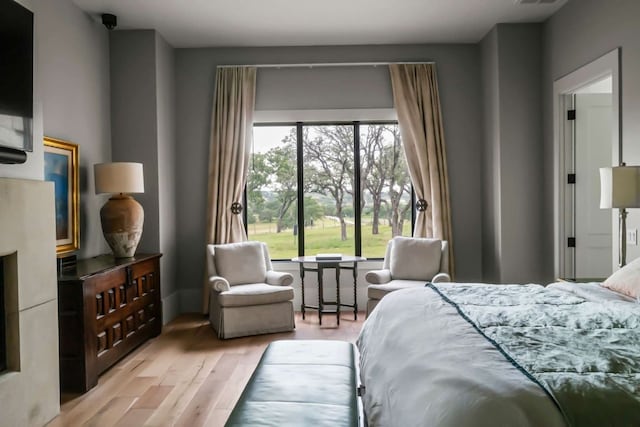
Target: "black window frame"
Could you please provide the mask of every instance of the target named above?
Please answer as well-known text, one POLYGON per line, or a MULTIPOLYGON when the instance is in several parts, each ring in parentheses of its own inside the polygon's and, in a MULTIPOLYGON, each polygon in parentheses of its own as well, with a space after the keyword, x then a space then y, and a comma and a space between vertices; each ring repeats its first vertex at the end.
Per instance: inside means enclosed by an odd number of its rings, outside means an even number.
MULTIPOLYGON (((307 121, 285 122, 259 122, 253 123, 253 127, 296 127, 296 148, 297 186, 297 216, 298 224, 304 224, 304 188, 302 184, 304 179, 303 138, 303 126, 353 126, 354 144, 353 154, 354 170, 354 186, 353 193, 355 256, 362 256, 361 210, 360 205, 362 191, 361 186, 360 143, 360 125, 398 125, 398 120, 374 120, 356 121, 307 121)), ((245 231, 249 236, 248 223, 248 204, 247 189, 246 184, 243 194, 243 203, 245 207, 243 211, 243 218, 245 231)), ((415 204, 416 200, 413 185, 411 185, 411 234, 413 235, 415 225, 416 209, 415 204)), ((304 256, 304 226, 298 226, 298 256, 304 256)), ((383 256, 374 258, 366 258, 370 260, 382 260, 383 256)), ((273 261, 287 261, 290 259, 278 259, 274 258, 273 261)))

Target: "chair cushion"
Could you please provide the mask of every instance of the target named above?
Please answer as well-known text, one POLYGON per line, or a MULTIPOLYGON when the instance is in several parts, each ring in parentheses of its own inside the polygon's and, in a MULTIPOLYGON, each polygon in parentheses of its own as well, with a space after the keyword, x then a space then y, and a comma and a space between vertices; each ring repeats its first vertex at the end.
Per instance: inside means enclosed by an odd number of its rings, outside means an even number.
POLYGON ((232 286, 243 284, 264 282, 266 277, 266 265, 264 256, 262 243, 249 241, 229 244, 215 245, 215 265, 218 275, 224 277, 229 283, 232 286))
POLYGON ((437 239, 397 237, 393 239, 390 257, 390 268, 392 279, 417 280, 430 281, 432 277, 440 271, 440 264, 442 249, 442 242, 437 239))
POLYGON ((288 301, 294 299, 294 292, 292 287, 288 286, 275 286, 262 283, 249 284, 232 286, 230 290, 222 292, 218 295, 219 304, 223 307, 245 306, 269 304, 288 301))
POLYGON ((385 284, 379 284, 369 285, 367 291, 369 299, 381 299, 387 294, 394 291, 403 289, 419 287, 424 287, 427 281, 408 280, 393 280, 385 284))

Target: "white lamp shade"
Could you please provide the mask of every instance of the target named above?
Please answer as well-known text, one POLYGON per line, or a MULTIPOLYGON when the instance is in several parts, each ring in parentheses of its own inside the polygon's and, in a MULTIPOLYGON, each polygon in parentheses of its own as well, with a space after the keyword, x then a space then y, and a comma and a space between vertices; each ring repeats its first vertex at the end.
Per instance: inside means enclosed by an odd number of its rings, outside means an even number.
POLYGON ((125 162, 115 162, 113 163, 94 164, 95 184, 95 188, 96 194, 105 193, 144 193, 144 183, 143 166, 141 163, 125 162))
POLYGON ((640 166, 620 166, 614 167, 600 168, 601 195, 600 204, 600 208, 635 208, 640 207, 640 166))

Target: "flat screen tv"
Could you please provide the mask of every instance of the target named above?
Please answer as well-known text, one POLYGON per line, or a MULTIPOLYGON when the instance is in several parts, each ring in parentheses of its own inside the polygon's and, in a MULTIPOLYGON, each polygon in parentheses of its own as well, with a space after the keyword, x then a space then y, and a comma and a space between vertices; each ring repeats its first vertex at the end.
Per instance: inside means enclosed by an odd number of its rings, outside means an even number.
POLYGON ((32 12, 13 0, 0 0, 0 146, 17 151, 33 151, 32 127, 33 113, 33 34, 34 20, 32 12))

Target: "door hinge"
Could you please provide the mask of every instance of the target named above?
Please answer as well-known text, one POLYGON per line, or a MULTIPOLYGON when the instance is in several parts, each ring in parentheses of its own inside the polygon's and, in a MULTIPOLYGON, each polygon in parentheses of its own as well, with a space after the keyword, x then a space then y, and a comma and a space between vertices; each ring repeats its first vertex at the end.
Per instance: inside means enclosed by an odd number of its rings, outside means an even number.
POLYGON ((576 182, 576 174, 574 173, 572 173, 567 175, 567 183, 570 184, 575 184, 576 182))
POLYGON ((574 109, 567 111, 567 120, 571 121, 576 120, 576 110, 574 109))
POLYGON ((576 246, 576 238, 574 237, 568 237, 567 242, 567 247, 571 248, 575 248, 576 246))

